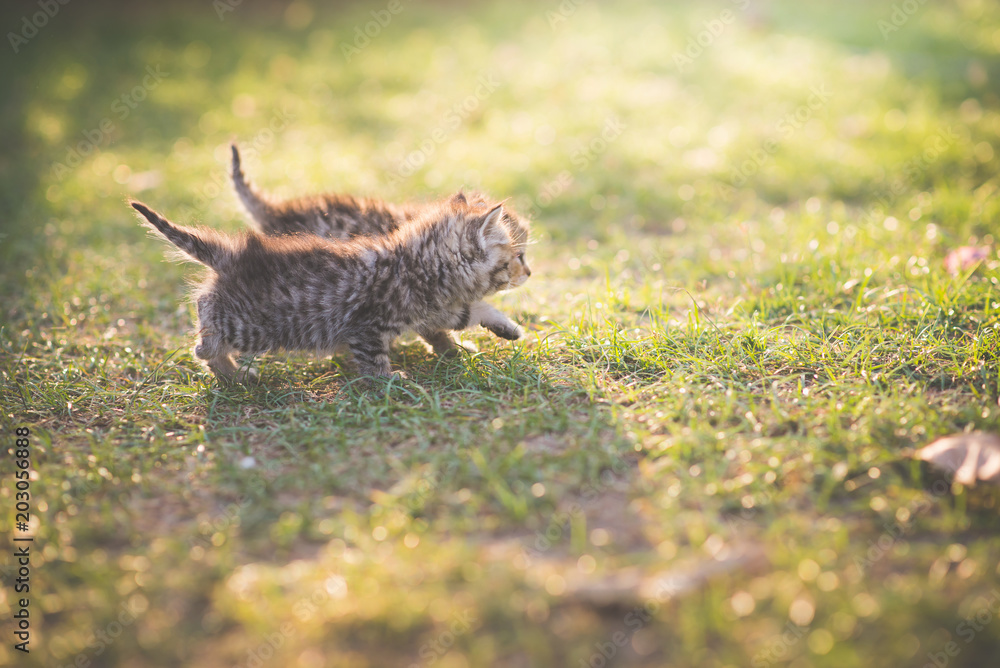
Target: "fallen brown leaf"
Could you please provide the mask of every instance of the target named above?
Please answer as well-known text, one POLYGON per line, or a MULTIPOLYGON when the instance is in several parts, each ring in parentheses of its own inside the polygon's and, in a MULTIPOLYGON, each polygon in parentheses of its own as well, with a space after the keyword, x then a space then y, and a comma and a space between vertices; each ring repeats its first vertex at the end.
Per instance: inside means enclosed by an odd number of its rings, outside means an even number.
POLYGON ((942 438, 916 452, 914 456, 954 475, 954 481, 972 487, 978 480, 1000 485, 1000 437, 982 432, 970 432, 942 438))
POLYGON ((945 268, 951 275, 958 275, 972 268, 980 262, 986 259, 990 256, 991 248, 987 246, 961 246, 952 251, 946 256, 944 262, 945 268))

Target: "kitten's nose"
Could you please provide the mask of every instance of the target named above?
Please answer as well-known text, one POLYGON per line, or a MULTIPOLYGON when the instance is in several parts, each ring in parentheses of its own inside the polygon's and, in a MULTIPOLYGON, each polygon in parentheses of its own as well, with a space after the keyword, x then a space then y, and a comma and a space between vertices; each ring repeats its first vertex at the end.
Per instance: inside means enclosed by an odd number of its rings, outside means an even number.
POLYGON ((524 268, 526 276, 529 276, 530 278, 531 273, 531 269, 526 266, 524 268))

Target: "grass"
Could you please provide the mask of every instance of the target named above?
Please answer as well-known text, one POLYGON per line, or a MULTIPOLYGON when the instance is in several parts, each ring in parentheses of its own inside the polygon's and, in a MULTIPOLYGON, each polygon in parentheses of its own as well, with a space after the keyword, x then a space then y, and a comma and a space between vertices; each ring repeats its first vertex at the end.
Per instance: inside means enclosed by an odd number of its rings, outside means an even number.
MULTIPOLYGON (((882 38, 893 4, 774 1, 766 4, 554 3, 408 4, 357 54, 342 54, 372 8, 240 4, 222 18, 202 2, 156 9, 66 5, 5 67, 0 164, 0 364, 3 432, 32 428, 34 542, 31 655, 0 645, 0 664, 113 666, 863 666, 987 666, 1000 649, 998 499, 995 488, 953 486, 908 458, 914 449, 955 431, 1000 429, 997 325, 1000 319, 997 254, 953 277, 943 259, 956 246, 996 244, 1000 99, 1000 10, 985 2, 928 3, 882 38), (349 359, 274 355, 261 359, 262 383, 250 388, 219 388, 190 355, 193 308, 181 296, 192 266, 169 263, 124 204, 134 196, 177 220, 237 231, 246 223, 226 180, 228 141, 244 144, 250 177, 281 195, 332 189, 402 201, 477 187, 511 200, 534 219, 533 277, 521 290, 492 300, 523 323, 530 335, 511 345, 475 331, 481 354, 440 361, 409 339, 394 347, 393 362, 410 376, 380 396, 359 390, 349 359), (733 18, 689 63, 675 58, 727 9, 733 18), (96 148, 71 165, 70 149, 97 132, 96 148)), ((13 507, 13 447, 9 446, 1 495, 13 507)), ((15 609, 9 557, 0 612, 15 609)), ((20 26, 21 14, 7 7, 2 25, 20 26)))

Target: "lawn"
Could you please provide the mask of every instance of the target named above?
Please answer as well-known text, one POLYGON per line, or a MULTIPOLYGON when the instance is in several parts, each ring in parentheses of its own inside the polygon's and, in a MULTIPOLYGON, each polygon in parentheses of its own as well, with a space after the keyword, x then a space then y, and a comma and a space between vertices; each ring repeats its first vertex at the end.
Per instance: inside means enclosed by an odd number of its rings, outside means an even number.
POLYGON ((38 3, 6 3, 0 14, 7 42, 0 79, 0 397, 5 455, 0 465, 2 666, 549 667, 988 666, 1000 655, 1000 491, 954 484, 910 455, 940 436, 971 430, 1000 432, 1000 266, 995 235, 1000 213, 1000 7, 990 2, 650 1, 303 3, 218 1, 167 3, 70 2, 30 31, 38 3), (178 222, 238 231, 247 221, 228 183, 229 142, 239 142, 250 179, 282 197, 329 190, 400 200, 425 200, 475 188, 505 199, 533 220, 532 277, 521 289, 489 299, 524 325, 526 336, 513 344, 473 330, 480 353, 438 360, 413 337, 396 343, 391 362, 409 376, 379 393, 361 388, 349 357, 273 354, 261 358, 258 386, 220 387, 192 357, 194 310, 185 293, 198 268, 170 261, 126 205, 133 196, 178 222), (30 534, 30 655, 15 650, 15 541, 30 534), (15 428, 30 428, 30 529, 15 532, 15 428), (948 272, 947 254, 962 246, 987 247, 986 259, 948 272))

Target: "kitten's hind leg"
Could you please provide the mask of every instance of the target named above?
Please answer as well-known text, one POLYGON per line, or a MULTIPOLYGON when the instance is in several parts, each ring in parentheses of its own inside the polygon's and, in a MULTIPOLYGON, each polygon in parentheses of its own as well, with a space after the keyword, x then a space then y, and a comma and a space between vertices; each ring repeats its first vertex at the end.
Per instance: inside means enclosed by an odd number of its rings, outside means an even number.
POLYGON ((470 310, 469 326, 479 324, 486 328, 499 337, 509 340, 517 340, 522 336, 523 332, 520 326, 494 307, 481 301, 471 305, 470 310))
POLYGON ((437 355, 444 357, 454 357, 459 354, 459 348, 463 348, 471 353, 479 352, 474 343, 466 341, 456 341, 452 334, 446 330, 437 330, 429 329, 418 331, 419 335, 426 341, 437 355))

